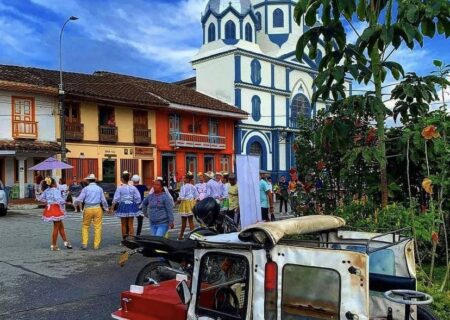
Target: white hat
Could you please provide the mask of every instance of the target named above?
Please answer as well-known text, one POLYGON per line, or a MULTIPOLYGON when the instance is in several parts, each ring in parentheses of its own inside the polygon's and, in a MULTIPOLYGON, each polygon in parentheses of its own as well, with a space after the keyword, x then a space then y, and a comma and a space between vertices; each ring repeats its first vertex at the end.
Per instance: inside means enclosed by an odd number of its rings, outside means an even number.
POLYGON ((212 179, 214 179, 214 173, 211 171, 209 171, 204 174, 204 175, 209 178, 212 179))
POLYGON ((139 175, 136 174, 132 176, 131 181, 135 182, 139 182, 140 180, 140 179, 139 175))
POLYGON ((156 180, 162 181, 165 180, 161 177, 157 177, 156 180))
POLYGON ((96 175, 92 173, 88 175, 85 179, 86 180, 97 180, 95 176, 96 175))

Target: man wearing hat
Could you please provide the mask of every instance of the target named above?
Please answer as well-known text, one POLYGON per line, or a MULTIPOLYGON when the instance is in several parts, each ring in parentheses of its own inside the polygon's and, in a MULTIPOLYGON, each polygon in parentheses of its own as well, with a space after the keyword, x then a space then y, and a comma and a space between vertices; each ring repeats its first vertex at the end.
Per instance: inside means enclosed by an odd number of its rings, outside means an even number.
POLYGON ((94 249, 99 249, 102 237, 102 217, 103 215, 102 206, 105 211, 108 211, 108 205, 102 188, 96 184, 96 178, 94 174, 91 174, 84 179, 89 183, 81 192, 79 197, 76 200, 76 204, 80 204, 84 202, 85 206, 84 205, 82 228, 82 245, 81 249, 85 250, 87 247, 89 239, 89 231, 91 223, 93 223, 94 229, 94 249))
POLYGON ((216 180, 214 180, 215 176, 213 172, 209 171, 205 173, 206 189, 206 197, 211 197, 215 199, 219 204, 222 193, 222 191, 220 186, 216 180))
POLYGON ((268 172, 261 170, 260 173, 260 179, 259 188, 260 192, 261 212, 262 220, 266 221, 270 221, 270 219, 269 214, 273 214, 274 210, 273 203, 273 199, 271 195, 271 188, 266 179, 268 172))

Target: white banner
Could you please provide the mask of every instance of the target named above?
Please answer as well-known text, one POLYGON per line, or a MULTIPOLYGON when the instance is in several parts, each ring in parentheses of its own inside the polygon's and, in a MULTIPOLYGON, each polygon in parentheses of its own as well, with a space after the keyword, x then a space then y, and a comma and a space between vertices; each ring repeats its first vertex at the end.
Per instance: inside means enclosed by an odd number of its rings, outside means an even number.
POLYGON ((239 186, 239 205, 240 211, 241 229, 262 220, 261 215, 261 208, 259 186, 259 175, 260 167, 259 169, 260 160, 258 156, 236 155, 237 182, 239 186))

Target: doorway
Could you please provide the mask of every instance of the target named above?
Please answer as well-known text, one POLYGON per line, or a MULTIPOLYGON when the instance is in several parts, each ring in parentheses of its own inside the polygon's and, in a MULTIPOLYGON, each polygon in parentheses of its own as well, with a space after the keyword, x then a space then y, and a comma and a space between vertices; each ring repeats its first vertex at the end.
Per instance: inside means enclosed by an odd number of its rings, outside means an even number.
POLYGON ((154 180, 154 161, 152 160, 142 160, 142 183, 147 186, 151 186, 154 180))
POLYGON ((116 183, 116 159, 106 159, 104 160, 103 161, 103 168, 102 170, 103 178, 102 182, 112 183, 116 183))
POLYGON ((162 158, 162 176, 163 180, 167 182, 168 181, 170 180, 170 176, 171 172, 174 176, 176 174, 175 157, 174 155, 163 155, 162 158))
POLYGON ((186 158, 186 171, 194 174, 194 177, 196 177, 197 173, 197 156, 195 155, 187 155, 186 158))

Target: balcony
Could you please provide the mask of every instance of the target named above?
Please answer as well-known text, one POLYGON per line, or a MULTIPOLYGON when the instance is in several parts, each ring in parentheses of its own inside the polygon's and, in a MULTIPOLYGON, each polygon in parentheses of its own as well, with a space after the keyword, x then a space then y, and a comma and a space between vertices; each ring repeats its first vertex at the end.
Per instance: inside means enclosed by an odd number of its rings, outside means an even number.
POLYGON ((169 142, 170 146, 175 147, 188 147, 210 149, 218 149, 222 150, 225 149, 225 137, 216 136, 208 135, 204 135, 189 133, 173 132, 169 134, 169 142))
POLYGON ((37 122, 33 121, 14 121, 14 119, 12 123, 13 125, 13 138, 26 139, 37 139, 38 135, 37 122))
POLYGON ((66 140, 79 141, 83 140, 84 138, 84 124, 75 122, 66 122, 65 125, 65 134, 66 140))
POLYGON ((114 126, 100 125, 99 128, 99 142, 116 143, 118 140, 118 128, 114 126))
POLYGON ((135 144, 144 145, 150 145, 151 143, 151 131, 150 129, 140 128, 134 128, 134 142, 135 144))

